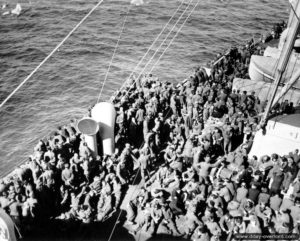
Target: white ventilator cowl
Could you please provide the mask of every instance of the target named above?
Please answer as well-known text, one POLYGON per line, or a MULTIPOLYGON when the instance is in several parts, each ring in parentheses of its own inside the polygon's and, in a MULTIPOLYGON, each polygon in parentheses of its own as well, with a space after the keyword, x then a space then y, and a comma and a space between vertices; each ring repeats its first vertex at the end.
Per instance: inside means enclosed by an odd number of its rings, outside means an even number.
POLYGON ((99 129, 100 135, 102 142, 102 146, 103 154, 106 155, 112 155, 115 151, 115 147, 114 132, 115 124, 116 112, 113 104, 106 102, 100 102, 93 107, 91 111, 91 115, 94 120, 99 124, 99 129))
POLYGON ((98 154, 97 135, 97 134, 99 130, 99 126, 97 122, 93 119, 89 117, 84 117, 78 122, 77 127, 80 132, 84 135, 85 142, 86 142, 88 147, 92 152, 94 156, 97 156, 98 154))

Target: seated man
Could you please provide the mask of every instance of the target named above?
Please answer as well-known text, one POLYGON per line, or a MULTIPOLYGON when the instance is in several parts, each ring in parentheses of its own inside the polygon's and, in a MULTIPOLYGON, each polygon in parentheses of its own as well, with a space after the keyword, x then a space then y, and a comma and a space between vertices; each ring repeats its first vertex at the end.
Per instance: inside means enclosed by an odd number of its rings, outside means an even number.
POLYGON ((145 231, 147 232, 151 225, 152 220, 151 213, 152 207, 151 209, 150 203, 146 203, 145 209, 142 210, 142 213, 141 218, 142 219, 138 220, 138 226, 134 230, 129 232, 130 234, 134 235, 138 232, 145 226, 147 226, 146 227, 145 231))
POLYGON ((63 170, 61 175, 62 181, 63 181, 65 186, 74 187, 73 185, 74 175, 73 171, 70 167, 70 164, 69 163, 65 163, 64 166, 64 170, 63 170))
POLYGON ((170 194, 175 190, 176 190, 180 188, 181 180, 181 175, 176 171, 175 171, 168 177, 170 178, 165 179, 162 184, 162 188, 170 194))
POLYGON ((255 206, 255 212, 256 216, 262 220, 263 228, 267 228, 270 221, 271 221, 272 211, 266 204, 265 202, 261 202, 255 206))
POLYGON ((159 168, 155 175, 154 174, 146 184, 148 186, 152 185, 153 183, 156 186, 162 187, 160 186, 164 183, 162 182, 168 178, 172 173, 172 169, 167 167, 163 167, 163 166, 159 168))
POLYGON ((100 196, 97 207, 97 220, 100 221, 104 221, 113 209, 112 204, 112 198, 111 191, 109 191, 102 193, 100 196))
POLYGON ((135 224, 135 220, 138 212, 138 210, 143 210, 150 198, 150 193, 146 188, 142 187, 139 193, 135 199, 129 201, 127 208, 127 223, 132 225, 135 224))
POLYGON ((121 184, 125 184, 129 182, 130 178, 130 173, 128 169, 127 168, 125 159, 121 159, 117 166, 116 170, 116 174, 119 179, 121 183, 121 184))
POLYGON ((172 235, 180 235, 180 231, 179 233, 176 223, 176 217, 169 205, 167 202, 162 208, 163 216, 163 220, 162 224, 167 228, 169 234, 170 233, 172 235))
POLYGON ((196 213, 188 210, 185 216, 184 230, 187 238, 190 238, 193 234, 196 228, 201 225, 203 226, 203 224, 196 215, 196 213))

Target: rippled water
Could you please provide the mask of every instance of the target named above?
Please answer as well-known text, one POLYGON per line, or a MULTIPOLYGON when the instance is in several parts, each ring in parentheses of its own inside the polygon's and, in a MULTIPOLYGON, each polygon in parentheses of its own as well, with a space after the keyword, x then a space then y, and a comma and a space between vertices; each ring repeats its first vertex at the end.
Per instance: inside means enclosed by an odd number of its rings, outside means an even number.
MULTIPOLYGON (((124 20, 129 7, 130 9, 123 33, 101 97, 102 101, 108 99, 130 74, 181 2, 173 0, 144 0, 144 5, 138 6, 130 5, 129 1, 111 1, 105 0, 102 4, 65 43, 13 97, 0 111, 0 176, 10 170, 30 154, 37 140, 45 136, 59 125, 66 123, 72 118, 80 118, 86 111, 89 106, 96 102, 102 84, 124 20)), ((192 72, 194 67, 205 63, 214 57, 217 52, 223 51, 232 45, 263 33, 271 27, 273 23, 288 19, 288 0, 234 0, 230 1, 208 0, 199 0, 199 4, 153 72, 163 81, 167 80, 177 82, 182 80, 192 72)), ((52 50, 97 2, 89 0, 41 1, 22 0, 21 6, 26 10, 21 16, 0 16, 0 100, 2 101, 52 50)), ((198 0, 191 0, 191 6, 187 4, 190 0, 185 0, 176 16, 153 49, 157 48, 185 8, 191 10, 198 0)), ((153 59, 153 63, 158 59, 159 53, 153 59)), ((145 60, 150 60, 150 53, 145 60)), ((137 69, 141 71, 144 65, 137 69)), ((180 24, 174 30, 179 29, 180 24)))

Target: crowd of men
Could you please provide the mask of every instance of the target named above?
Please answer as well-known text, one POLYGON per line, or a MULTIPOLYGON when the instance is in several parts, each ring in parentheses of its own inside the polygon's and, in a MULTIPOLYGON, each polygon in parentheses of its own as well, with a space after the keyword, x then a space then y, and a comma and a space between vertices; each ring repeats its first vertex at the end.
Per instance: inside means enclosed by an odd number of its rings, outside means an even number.
POLYGON ((13 175, 6 179, 1 180, 0 189, 0 207, 4 209, 10 215, 19 231, 23 234, 34 230, 34 228, 46 225, 49 220, 54 219, 64 220, 70 223, 78 222, 85 225, 95 221, 102 222, 109 218, 115 210, 119 207, 123 194, 126 189, 126 183, 120 174, 121 166, 120 156, 93 156, 93 154, 87 145, 82 134, 78 133, 75 121, 71 121, 70 125, 61 127, 50 137, 45 141, 41 139, 34 149, 34 153, 29 159, 23 167, 16 169, 13 175))
MULTIPOLYGON (((199 68, 187 81, 176 86, 171 83, 159 81, 150 75, 138 82, 129 83, 126 89, 120 92, 115 101, 118 105, 116 145, 122 150, 127 140, 132 147, 142 142, 142 148, 136 153, 143 184, 138 193, 129 203, 127 209, 127 222, 130 226, 130 233, 135 235, 142 230, 154 236, 160 228, 171 234, 177 236, 182 235, 187 238, 197 241, 204 240, 237 240, 235 234, 246 233, 261 233, 266 234, 299 233, 300 215, 300 157, 297 149, 280 157, 275 153, 270 156, 252 157, 248 156, 255 133, 259 129, 260 115, 265 106, 253 92, 240 91, 232 88, 233 77, 247 78, 247 69, 251 54, 261 54, 262 50, 251 42, 241 49, 232 49, 225 58, 212 67, 211 75, 207 76, 206 70, 199 68), (151 175, 153 169, 155 174, 151 175)), ((286 101, 272 109, 274 114, 290 114, 294 112, 293 104, 286 101)))
MULTIPOLYGON (((178 85, 158 80, 149 74, 140 80, 131 80, 114 98, 113 102, 117 111, 115 144, 117 152, 110 156, 93 156, 82 135, 76 130, 76 124, 73 120, 70 125, 61 127, 47 140, 40 140, 25 167, 18 170, 17 174, 8 182, 2 181, 0 185, 0 205, 12 218, 20 230, 26 232, 38 224, 42 224, 53 218, 76 221, 86 224, 105 221, 118 209, 128 186, 136 179, 136 175, 140 173, 142 185, 136 196, 129 202, 127 210, 127 222, 131 227, 130 232, 134 235, 143 230, 153 236, 162 228, 171 235, 184 236, 195 241, 236 240, 235 234, 244 233, 280 233, 299 232, 300 214, 300 157, 297 149, 283 157, 275 154, 271 156, 253 157, 248 156, 254 136, 259 127, 259 115, 265 106, 255 94, 233 89, 232 84, 234 77, 247 78, 248 65, 252 54, 261 54, 263 50, 252 41, 241 48, 232 48, 217 64, 213 65, 209 76, 204 68, 196 69, 194 75, 178 85)), ((279 113, 293 113, 293 105, 284 103, 272 111, 279 113)))

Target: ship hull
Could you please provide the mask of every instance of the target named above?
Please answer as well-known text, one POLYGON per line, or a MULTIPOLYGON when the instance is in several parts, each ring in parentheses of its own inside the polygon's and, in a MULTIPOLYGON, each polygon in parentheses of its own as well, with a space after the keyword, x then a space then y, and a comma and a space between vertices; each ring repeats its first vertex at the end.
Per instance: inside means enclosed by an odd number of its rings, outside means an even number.
POLYGON ((285 155, 292 151, 300 148, 300 114, 293 114, 291 115, 283 115, 277 116, 269 120, 265 130, 266 131, 260 130, 256 133, 250 153, 249 154, 251 158, 254 155, 258 157, 265 155, 270 155, 274 153, 281 155, 285 155))
MULTIPOLYGON (((272 83, 267 82, 259 80, 253 80, 247 79, 235 78, 233 81, 233 89, 239 90, 242 91, 247 91, 247 93, 251 93, 254 90, 255 94, 259 98, 261 102, 264 102, 270 98, 270 90, 272 83)), ((292 89, 285 95, 284 99, 286 99, 294 103, 295 107, 297 105, 300 99, 300 90, 298 89, 292 89)), ((278 87, 279 94, 282 88, 283 87, 278 87)))

